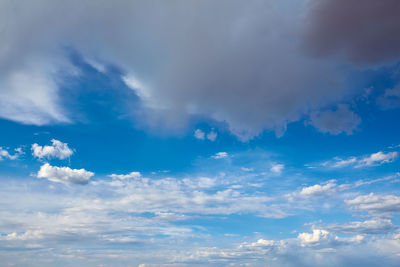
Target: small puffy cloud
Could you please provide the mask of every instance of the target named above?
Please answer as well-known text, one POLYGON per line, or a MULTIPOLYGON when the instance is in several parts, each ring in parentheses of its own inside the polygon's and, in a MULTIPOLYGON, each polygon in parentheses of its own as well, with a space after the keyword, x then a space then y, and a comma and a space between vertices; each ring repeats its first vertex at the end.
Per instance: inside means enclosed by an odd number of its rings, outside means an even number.
POLYGON ((213 142, 214 141, 215 141, 217 137, 217 133, 213 131, 209 132, 207 135, 207 139, 213 142))
POLYGON ((70 184, 87 184, 91 178, 94 174, 93 172, 87 171, 84 169, 72 169, 68 167, 60 167, 52 166, 46 162, 40 169, 37 174, 37 178, 44 178, 50 181, 59 183, 70 184))
POLYGON ((345 200, 345 203, 351 208, 355 210, 361 211, 365 211, 375 216, 391 214, 392 213, 400 213, 400 197, 393 195, 376 195, 373 193, 366 195, 362 195, 350 200, 345 200))
POLYGON ((334 110, 328 110, 319 112, 315 112, 311 114, 309 123, 320 131, 324 133, 329 133, 335 135, 337 135, 343 132, 347 134, 352 134, 359 124, 360 124, 361 120, 359 116, 349 109, 348 105, 341 104, 334 110))
POLYGON ((131 172, 128 174, 112 174, 108 176, 114 179, 121 179, 121 180, 134 178, 138 178, 142 177, 141 173, 139 172, 131 172))
POLYGON ((276 164, 274 165, 270 168, 271 173, 272 172, 275 173, 280 174, 284 168, 284 165, 282 164, 276 164))
POLYGON ((16 159, 21 155, 25 153, 22 150, 22 148, 17 148, 14 150, 15 152, 12 156, 9 151, 1 147, 0 148, 0 161, 5 159, 14 160, 16 159))
POLYGON ((338 239, 338 237, 329 232, 325 230, 318 229, 314 229, 312 233, 300 233, 297 238, 298 238, 301 243, 302 246, 313 246, 318 245, 323 242, 327 242, 338 239))
POLYGON ((198 129, 197 128, 194 132, 194 137, 197 139, 204 140, 205 138, 205 134, 202 130, 198 129))
POLYGON ((363 221, 350 222, 345 224, 337 224, 328 226, 327 229, 336 232, 355 234, 382 234, 387 233, 392 230, 396 229, 397 227, 393 225, 391 219, 375 218, 374 219, 363 221))
POLYGON ((214 155, 210 157, 216 159, 220 159, 227 158, 229 156, 227 152, 219 152, 214 155))
POLYGON ((336 192, 338 187, 336 183, 330 182, 324 185, 317 184, 312 186, 302 188, 300 192, 299 193, 300 196, 306 197, 310 197, 326 195, 330 195, 335 192, 336 192))
POLYGON ((196 139, 203 140, 207 139, 208 140, 213 142, 215 141, 217 137, 217 133, 213 131, 210 131, 207 135, 203 130, 199 129, 196 129, 194 132, 194 136, 196 139))
POLYGON ((73 150, 68 147, 68 144, 54 139, 51 140, 52 144, 53 145, 47 146, 41 146, 36 143, 32 144, 31 148, 33 156, 38 158, 41 159, 46 158, 48 159, 53 158, 64 159, 68 158, 74 153, 73 150))

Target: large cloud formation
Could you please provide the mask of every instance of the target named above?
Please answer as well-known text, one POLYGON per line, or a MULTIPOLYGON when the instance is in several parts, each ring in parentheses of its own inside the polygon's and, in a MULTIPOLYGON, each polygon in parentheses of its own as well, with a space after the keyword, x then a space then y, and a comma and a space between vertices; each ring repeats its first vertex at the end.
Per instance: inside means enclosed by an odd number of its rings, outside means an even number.
MULTIPOLYGON (((99 61, 117 66, 126 73, 121 77, 131 87, 142 100, 143 110, 138 113, 151 125, 165 124, 172 128, 182 127, 191 114, 206 116, 218 121, 226 122, 231 132, 244 140, 251 138, 266 129, 276 131, 278 135, 283 133, 288 122, 297 121, 314 110, 333 104, 354 93, 346 87, 344 69, 338 70, 337 66, 328 60, 311 57, 301 49, 301 44, 309 36, 303 34, 306 26, 304 14, 308 7, 302 0, 295 4, 291 1, 167 1, 70 1, 58 2, 43 0, 39 1, 1 1, 0 6, 0 21, 2 36, 0 47, 0 117, 20 122, 39 125, 56 122, 67 122, 71 121, 60 99, 59 86, 62 74, 75 75, 79 73, 63 53, 63 47, 68 46, 75 49, 91 62, 99 61)), ((318 50, 326 50, 324 43, 318 43, 321 30, 311 28, 311 46, 318 50)), ((373 46, 375 39, 367 40, 366 47, 373 46)), ((325 10, 322 3, 314 13, 319 13, 325 10)), ((318 15, 310 15, 318 22, 318 15)), ((371 0, 362 5, 373 5, 371 0)), ((388 56, 397 55, 393 50, 388 56)))

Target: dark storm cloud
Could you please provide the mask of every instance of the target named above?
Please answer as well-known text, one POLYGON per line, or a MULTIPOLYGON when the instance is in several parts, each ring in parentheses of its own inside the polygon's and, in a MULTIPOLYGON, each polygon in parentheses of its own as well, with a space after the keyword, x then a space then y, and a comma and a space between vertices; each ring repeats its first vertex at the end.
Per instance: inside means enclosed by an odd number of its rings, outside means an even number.
POLYGON ((323 56, 337 54, 342 54, 352 62, 358 64, 379 64, 388 61, 400 60, 400 1, 394 0, 322 0, 320 1, 311 1, 311 10, 308 20, 308 27, 305 44, 307 49, 315 55, 323 56))
POLYGON ((251 138, 265 130, 275 130, 278 135, 284 132, 287 123, 300 120, 309 114, 310 110, 317 110, 352 95, 356 91, 346 87, 345 74, 349 70, 338 68, 333 62, 307 57, 299 47, 304 23, 303 13, 305 6, 303 2, 281 1, 132 1, 74 1, 56 2, 47 0, 33 1, 0 1, 0 24, 3 35, 0 47, 0 117, 31 124, 42 124, 71 121, 59 96, 57 72, 66 72, 79 76, 79 70, 74 69, 61 49, 62 45, 70 45, 86 58, 115 65, 126 73, 125 80, 140 97, 144 106, 143 110, 135 112, 145 119, 144 123, 152 126, 167 125, 171 128, 181 128, 191 115, 201 115, 227 124, 231 132, 244 140, 251 138))

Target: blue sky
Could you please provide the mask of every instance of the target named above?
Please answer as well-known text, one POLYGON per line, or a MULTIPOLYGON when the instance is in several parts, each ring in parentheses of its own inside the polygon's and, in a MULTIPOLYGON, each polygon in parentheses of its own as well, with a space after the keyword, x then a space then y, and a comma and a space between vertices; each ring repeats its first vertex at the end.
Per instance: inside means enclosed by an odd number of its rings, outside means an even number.
POLYGON ((0 266, 310 266, 397 266, 400 259, 400 173, 399 169, 400 133, 400 41, 398 37, 400 4, 393 0, 372 1, 341 0, 305 1, 152 1, 62 1, 0 1, 0 120, 0 266))

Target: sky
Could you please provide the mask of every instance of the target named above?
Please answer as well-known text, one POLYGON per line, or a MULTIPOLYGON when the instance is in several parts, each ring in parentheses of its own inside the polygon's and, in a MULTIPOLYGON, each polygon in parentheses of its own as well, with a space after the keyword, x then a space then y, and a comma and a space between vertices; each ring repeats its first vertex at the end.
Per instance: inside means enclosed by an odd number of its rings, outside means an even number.
POLYGON ((247 0, 187 0, 105 1, 0 0, 0 266, 133 266, 138 267, 233 266, 278 267, 325 266, 397 266, 400 261, 400 119, 400 2, 396 0, 247 0))

